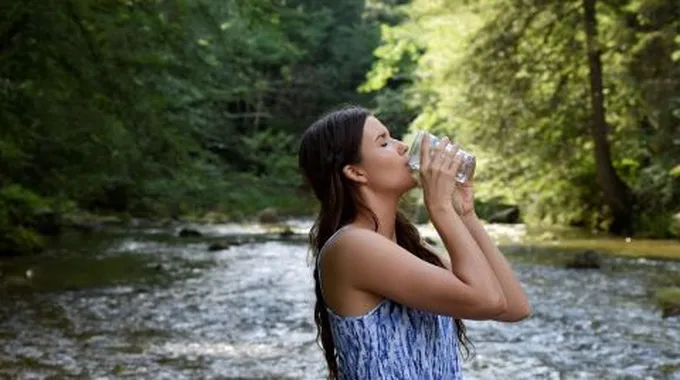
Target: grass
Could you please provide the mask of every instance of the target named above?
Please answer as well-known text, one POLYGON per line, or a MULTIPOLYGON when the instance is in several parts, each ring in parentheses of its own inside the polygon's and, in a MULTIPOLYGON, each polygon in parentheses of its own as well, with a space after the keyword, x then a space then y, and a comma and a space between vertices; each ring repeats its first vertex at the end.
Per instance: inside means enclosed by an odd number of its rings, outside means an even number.
POLYGON ((649 240, 645 239, 641 240, 634 239, 593 237, 589 239, 582 238, 578 238, 548 241, 544 241, 528 239, 522 242, 521 245, 551 248, 563 248, 569 250, 584 250, 588 249, 603 253, 631 258, 641 258, 680 261, 680 242, 676 240, 649 240))
POLYGON ((663 310, 664 316, 680 315, 680 287, 667 287, 665 288, 661 288, 656 291, 655 297, 661 309, 663 310))

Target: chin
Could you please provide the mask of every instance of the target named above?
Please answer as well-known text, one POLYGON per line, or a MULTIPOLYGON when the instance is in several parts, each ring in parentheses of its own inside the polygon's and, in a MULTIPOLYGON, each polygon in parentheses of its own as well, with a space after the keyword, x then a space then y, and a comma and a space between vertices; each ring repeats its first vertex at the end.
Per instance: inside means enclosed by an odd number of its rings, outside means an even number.
POLYGON ((415 179, 413 175, 410 175, 407 183, 404 187, 403 193, 405 193, 413 189, 418 187, 419 185, 418 181, 415 179))

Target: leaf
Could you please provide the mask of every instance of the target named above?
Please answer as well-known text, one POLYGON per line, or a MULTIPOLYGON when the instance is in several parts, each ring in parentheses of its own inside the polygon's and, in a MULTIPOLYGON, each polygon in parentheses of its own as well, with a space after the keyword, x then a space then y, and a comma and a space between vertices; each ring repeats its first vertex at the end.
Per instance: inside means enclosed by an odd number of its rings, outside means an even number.
POLYGON ((680 164, 674 167, 674 168, 670 170, 669 174, 672 176, 680 177, 680 164))

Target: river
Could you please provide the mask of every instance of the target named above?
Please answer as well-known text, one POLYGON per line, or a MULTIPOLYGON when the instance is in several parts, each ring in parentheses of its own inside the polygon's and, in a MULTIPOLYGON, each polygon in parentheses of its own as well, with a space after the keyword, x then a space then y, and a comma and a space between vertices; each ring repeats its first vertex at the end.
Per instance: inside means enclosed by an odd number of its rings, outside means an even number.
MULTIPOLYGON (((256 226, 214 225, 198 227, 205 237, 184 239, 176 237, 177 227, 110 228, 103 232, 65 235, 55 245, 49 254, 36 258, 0 262, 0 378, 19 379, 67 378, 84 379, 138 378, 143 379, 322 379, 325 364, 316 343, 311 311, 313 298, 308 255, 303 234, 279 239, 256 226), (227 236, 242 242, 224 250, 209 252, 208 245, 227 236)), ((680 379, 680 317, 663 319, 652 298, 653 290, 667 280, 680 277, 680 262, 604 257, 602 270, 568 270, 558 264, 568 256, 562 252, 514 248, 506 251, 526 289, 534 311, 531 317, 519 323, 467 322, 468 334, 475 345, 475 356, 464 363, 465 379, 680 379)), ((308 222, 292 223, 295 232, 306 232, 308 222)))

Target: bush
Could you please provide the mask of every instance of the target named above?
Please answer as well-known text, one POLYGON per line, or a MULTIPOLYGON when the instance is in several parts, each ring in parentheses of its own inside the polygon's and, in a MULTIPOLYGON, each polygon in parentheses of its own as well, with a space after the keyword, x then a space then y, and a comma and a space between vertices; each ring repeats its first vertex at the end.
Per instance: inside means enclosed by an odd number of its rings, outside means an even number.
POLYGON ((44 248, 43 238, 35 229, 41 222, 43 217, 50 208, 48 201, 29 190, 17 185, 10 185, 0 189, 0 256, 14 256, 38 252, 44 248))

